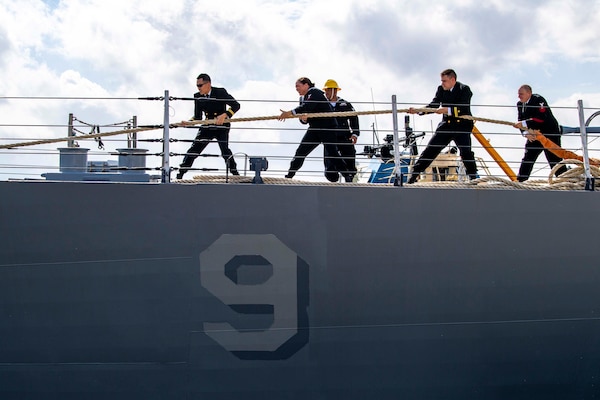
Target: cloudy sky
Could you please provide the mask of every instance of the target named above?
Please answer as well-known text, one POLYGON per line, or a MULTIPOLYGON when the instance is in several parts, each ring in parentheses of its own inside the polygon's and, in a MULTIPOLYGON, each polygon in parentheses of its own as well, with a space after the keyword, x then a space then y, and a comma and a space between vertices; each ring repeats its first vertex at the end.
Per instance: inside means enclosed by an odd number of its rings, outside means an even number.
MULTIPOLYGON (((578 126, 577 100, 582 99, 588 116, 600 108, 600 29, 600 0, 565 0, 523 1, 505 0, 434 2, 410 0, 231 0, 0 0, 0 145, 13 141, 66 136, 68 113, 73 113, 79 121, 106 126, 136 116, 140 125, 163 124, 163 102, 141 101, 136 97, 161 96, 190 97, 195 91, 195 77, 202 72, 210 73, 214 86, 223 86, 243 104, 236 118, 275 115, 282 109, 291 109, 298 98, 293 85, 299 76, 307 76, 320 86, 329 78, 335 78, 343 89, 339 95, 351 101, 359 111, 390 109, 390 98, 395 94, 401 108, 429 103, 439 82, 439 72, 446 68, 455 68, 459 80, 471 86, 473 110, 475 116, 512 121, 516 119, 516 91, 521 84, 528 83, 548 100, 562 125, 578 126)), ((271 173, 282 176, 305 129, 296 120, 240 123, 231 130, 231 147, 234 152, 269 156, 271 173), (247 143, 259 140, 260 146, 247 143)), ((0 179, 34 177, 58 165, 56 150, 62 143, 0 151, 0 179)), ((525 140, 512 128, 491 124, 477 124, 498 150, 517 170, 525 140)), ((392 127, 391 115, 361 116, 362 134, 357 148, 374 143, 373 126, 380 141, 392 127)), ((106 150, 99 151, 94 141, 81 141, 80 146, 90 148, 90 160, 114 159, 110 152, 126 144, 116 137, 105 140, 106 150)), ((191 101, 171 101, 169 116, 172 123, 189 118, 194 111, 191 101)), ((414 116, 411 123, 416 130, 429 131, 439 118, 414 116)), ((199 158, 193 166, 223 168, 223 161, 218 158, 199 158)), ((193 138, 195 129, 171 129, 173 138, 193 138)), ((582 145, 578 138, 568 137, 565 145, 574 149, 582 145)), ((171 152, 184 152, 190 144, 172 143, 171 152)), ((140 143, 152 153, 161 151, 157 144, 140 143)), ((162 131, 139 134, 140 138, 161 137, 162 131)), ((149 158, 148 166, 161 165, 158 157, 149 158)), ((219 154, 215 143, 207 148, 206 153, 219 154)), ((476 155, 486 158, 485 151, 475 148, 476 155)), ((182 159, 177 156, 170 161, 176 166, 182 159)), ((306 166, 307 172, 321 167, 306 166)), ((545 167, 543 156, 537 166, 545 167)), ((600 145, 592 139, 592 148, 600 145)), ((320 147, 313 155, 322 154, 320 147)))

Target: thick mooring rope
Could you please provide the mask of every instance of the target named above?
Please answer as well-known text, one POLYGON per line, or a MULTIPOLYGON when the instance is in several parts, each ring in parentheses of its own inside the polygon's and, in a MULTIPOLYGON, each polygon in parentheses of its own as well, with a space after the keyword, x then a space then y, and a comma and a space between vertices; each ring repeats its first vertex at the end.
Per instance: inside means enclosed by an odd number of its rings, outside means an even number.
MULTIPOLYGON (((83 136, 72 136, 59 138, 47 139, 0 145, 0 149, 13 149, 13 148, 55 143, 73 140, 94 139, 92 138, 105 137, 160 129, 164 126, 151 126, 149 127, 143 127, 133 128, 87 135, 83 136)), ((323 113, 305 114, 308 118, 331 117, 341 117, 359 115, 390 114, 393 110, 374 110, 371 111, 337 112, 323 113)), ((250 122, 255 121, 275 120, 280 119, 280 115, 237 118, 224 119, 224 123, 250 122)), ((217 119, 209 119, 205 120, 193 120, 169 125, 173 128, 190 126, 216 124, 217 119)), ((289 119, 297 118, 301 115, 289 117, 289 119)), ((402 112, 400 109, 398 112, 402 112)))
POLYGON ((109 132, 90 134, 83 136, 72 136, 60 138, 49 139, 45 139, 34 141, 23 142, 10 144, 0 145, 0 149, 13 149, 13 148, 29 146, 54 143, 66 141, 88 139, 118 135, 132 133, 160 129, 157 127, 141 127, 137 128, 132 128, 109 132))
MULTIPOLYGON (((0 145, 0 149, 11 149, 21 147, 62 142, 66 141, 98 138, 153 130, 162 129, 162 126, 145 127, 131 128, 109 132, 99 133, 82 136, 73 136, 58 138, 7 144, 0 145)), ((359 111, 332 112, 303 114, 283 118, 285 119, 295 119, 301 116, 309 118, 338 117, 344 117, 366 115, 391 114, 394 110, 389 109, 385 110, 359 111)), ((276 120, 281 119, 281 115, 271 115, 269 116, 247 117, 225 119, 224 123, 252 122, 257 121, 276 120)), ((171 124, 170 126, 175 128, 180 127, 200 125, 216 124, 217 119, 209 119, 207 120, 194 120, 171 124)), ((513 126, 513 122, 470 116, 463 116, 460 118, 476 121, 513 126)), ((413 110, 418 113, 435 113, 437 109, 433 108, 414 108, 413 110)), ((410 109, 398 109, 396 113, 408 113, 410 109)))

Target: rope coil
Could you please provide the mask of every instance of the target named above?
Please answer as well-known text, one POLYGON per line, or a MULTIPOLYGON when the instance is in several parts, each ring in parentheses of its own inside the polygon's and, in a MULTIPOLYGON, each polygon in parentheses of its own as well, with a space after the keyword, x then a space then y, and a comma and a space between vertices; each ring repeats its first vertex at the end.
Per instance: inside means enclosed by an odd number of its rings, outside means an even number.
MULTIPOLYGON (((513 181, 509 179, 493 176, 487 176, 463 182, 452 182, 448 181, 434 182, 417 182, 412 185, 408 185, 405 187, 450 188, 483 188, 506 189, 531 190, 584 190, 586 182, 585 172, 582 160, 570 159, 564 159, 554 166, 550 172, 547 180, 529 180, 526 182, 513 181), (555 172, 563 165, 576 165, 557 177, 554 176, 555 172)), ((592 176, 596 179, 600 179, 600 167, 596 166, 590 165, 590 171, 592 176)), ((600 191, 598 187, 594 190, 600 191)))

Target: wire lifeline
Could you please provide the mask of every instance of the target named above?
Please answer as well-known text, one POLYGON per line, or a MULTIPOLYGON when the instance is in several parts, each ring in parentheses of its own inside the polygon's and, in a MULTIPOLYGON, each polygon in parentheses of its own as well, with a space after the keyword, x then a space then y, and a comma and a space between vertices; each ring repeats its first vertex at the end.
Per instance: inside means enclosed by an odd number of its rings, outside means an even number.
MULTIPOLYGON (((101 134, 93 134, 77 137, 74 136, 61 138, 48 139, 0 145, 0 149, 10 149, 12 148, 54 143, 77 139, 88 139, 118 135, 123 134, 153 130, 162 128, 162 126, 156 125, 149 126, 120 130, 109 132, 105 132, 101 134)), ((380 110, 378 111, 354 112, 320 113, 312 114, 308 118, 321 117, 337 117, 355 115, 380 114, 391 113, 393 110, 380 110)), ((247 122, 253 121, 272 120, 279 119, 279 115, 273 116, 254 117, 244 118, 238 118, 226 119, 224 123, 247 122)), ((207 120, 195 120, 183 123, 169 124, 172 128, 200 125, 214 124, 218 121, 215 119, 207 120)), ((297 116, 293 116, 292 118, 297 118, 297 116)))
MULTIPOLYGON (((100 137, 105 137, 124 134, 147 131, 162 128, 159 124, 141 127, 119 130, 111 132, 105 132, 101 134, 90 134, 85 136, 75 137, 75 136, 34 141, 16 143, 0 145, 0 149, 12 149, 12 148, 54 143, 78 139, 90 139, 100 137)), ((283 118, 284 119, 295 119, 301 116, 309 118, 338 117, 343 117, 365 115, 390 114, 394 111, 390 109, 384 110, 360 111, 331 112, 321 113, 301 114, 283 118)), ((255 121, 278 120, 282 117, 279 115, 225 119, 224 123, 250 122, 255 121)), ((169 125, 174 128, 181 127, 187 127, 199 125, 205 125, 216 124, 217 119, 209 119, 207 120, 193 120, 169 125)), ((470 116, 461 116, 461 118, 476 121, 513 126, 513 122, 470 116)), ((432 108, 413 108, 414 111, 420 113, 434 113, 438 109, 432 108)), ((409 108, 398 109, 396 113, 409 113, 409 108)), ((533 133, 533 130, 527 130, 533 133)))
POLYGON ((48 139, 41 140, 35 141, 24 142, 2 145, 0 145, 0 149, 10 149, 18 147, 23 147, 43 144, 47 144, 60 142, 79 139, 90 139, 94 138, 111 136, 130 133, 146 131, 160 129, 156 127, 152 126, 150 127, 146 127, 127 129, 110 132, 91 134, 83 136, 73 136, 60 138, 48 139))

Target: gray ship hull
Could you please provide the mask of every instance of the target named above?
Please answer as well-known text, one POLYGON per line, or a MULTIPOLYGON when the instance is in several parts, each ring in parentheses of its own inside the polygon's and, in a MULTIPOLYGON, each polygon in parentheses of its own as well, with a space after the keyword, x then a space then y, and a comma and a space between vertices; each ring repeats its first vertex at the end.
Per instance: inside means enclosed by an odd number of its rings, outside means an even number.
POLYGON ((600 394, 600 272, 597 262, 598 192, 530 191, 281 185, 209 184, 204 185, 25 182, 0 182, 0 229, 3 245, 0 251, 0 398, 7 399, 496 399, 594 398, 600 394))

